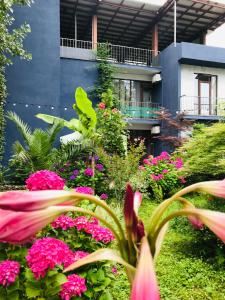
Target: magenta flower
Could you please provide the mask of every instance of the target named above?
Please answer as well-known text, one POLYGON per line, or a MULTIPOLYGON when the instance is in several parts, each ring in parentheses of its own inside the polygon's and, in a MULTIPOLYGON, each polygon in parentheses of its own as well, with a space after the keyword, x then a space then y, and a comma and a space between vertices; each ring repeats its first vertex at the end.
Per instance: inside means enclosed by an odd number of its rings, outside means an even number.
POLYGON ((93 195, 94 193, 94 191, 91 187, 81 186, 80 187, 76 187, 75 190, 75 192, 84 194, 93 195))
POLYGON ((96 166, 95 166, 98 171, 102 172, 104 170, 104 166, 101 164, 96 164, 96 166))
POLYGON ((70 228, 75 227, 74 220, 74 219, 68 216, 62 215, 60 216, 55 220, 51 224, 52 227, 56 229, 61 228, 62 230, 66 230, 70 228))
POLYGON ((99 242, 101 242, 105 244, 107 244, 114 240, 115 238, 111 231, 107 228, 103 227, 99 225, 96 225, 92 223, 88 223, 85 229, 85 232, 92 235, 92 238, 99 242))
POLYGON ((164 174, 166 174, 170 171, 167 169, 166 169, 162 170, 163 175, 164 174))
POLYGON ((87 168, 86 170, 85 168, 84 175, 85 175, 89 177, 92 177, 94 174, 92 169, 91 168, 87 168))
POLYGON ((169 160, 170 158, 170 156, 168 152, 164 151, 160 154, 160 158, 164 160, 169 160))
POLYGON ((88 221, 86 217, 82 216, 79 217, 75 218, 77 219, 74 219, 75 228, 76 227, 78 231, 85 229, 87 227, 88 221))
POLYGON ((184 177, 182 176, 180 176, 178 177, 181 183, 184 184, 186 183, 186 181, 184 177))
POLYGON ((177 158, 175 162, 174 163, 175 167, 178 169, 182 168, 183 166, 183 160, 181 158, 177 158))
POLYGON ((143 162, 143 164, 147 165, 151 165, 151 163, 148 159, 144 159, 143 162))
POLYGON ((116 266, 113 266, 112 268, 112 272, 114 275, 118 274, 118 270, 117 270, 116 266))
POLYGON ((141 166, 138 167, 139 170, 144 171, 145 169, 145 167, 141 165, 141 166))
POLYGON ((63 190, 65 183, 64 179, 63 179, 54 172, 47 170, 40 170, 42 171, 38 171, 30 175, 26 181, 26 188, 31 191, 48 190, 63 190))
POLYGON ((87 291, 86 282, 85 284, 85 279, 75 274, 74 274, 67 276, 68 281, 61 286, 61 291, 59 295, 60 295, 61 299, 65 300, 69 300, 74 297, 78 296, 81 297, 83 293, 87 291))
POLYGON ((67 244, 60 240, 54 238, 46 237, 48 238, 43 238, 36 241, 28 251, 28 255, 26 256, 26 260, 30 269, 33 272, 35 279, 44 278, 46 274, 49 269, 53 269, 56 265, 60 265, 64 263, 65 260, 73 255, 73 252, 69 248, 67 244))
POLYGON ((5 260, 5 261, 0 262, 0 285, 2 285, 5 287, 6 287, 12 284, 16 281, 16 278, 20 271, 20 265, 18 262, 9 260, 5 260))
POLYGON ((108 198, 108 195, 104 193, 102 195, 101 193, 100 199, 105 200, 109 199, 108 198))
POLYGON ((66 268, 68 267, 75 262, 87 256, 88 254, 89 256, 89 253, 84 251, 77 251, 75 252, 74 252, 70 254, 66 257, 65 258, 64 263, 64 267, 66 268))

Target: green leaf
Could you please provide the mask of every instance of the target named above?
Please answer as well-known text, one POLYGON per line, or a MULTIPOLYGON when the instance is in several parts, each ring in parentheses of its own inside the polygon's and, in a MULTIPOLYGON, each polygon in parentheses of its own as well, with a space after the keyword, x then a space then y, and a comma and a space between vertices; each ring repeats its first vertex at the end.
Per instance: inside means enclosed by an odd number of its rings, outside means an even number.
POLYGON ((31 298, 35 298, 41 294, 41 289, 36 289, 31 286, 27 287, 26 288, 26 294, 29 299, 31 298))
POLYGON ((100 296, 99 300, 113 300, 113 298, 109 291, 106 291, 105 293, 100 296))
POLYGON ((59 122, 64 124, 65 120, 61 118, 45 114, 37 114, 36 117, 40 119, 49 124, 54 124, 55 122, 59 122))
POLYGON ((66 282, 68 281, 66 276, 64 274, 60 273, 58 274, 57 274, 56 278, 55 276, 56 282, 60 285, 61 285, 66 282))

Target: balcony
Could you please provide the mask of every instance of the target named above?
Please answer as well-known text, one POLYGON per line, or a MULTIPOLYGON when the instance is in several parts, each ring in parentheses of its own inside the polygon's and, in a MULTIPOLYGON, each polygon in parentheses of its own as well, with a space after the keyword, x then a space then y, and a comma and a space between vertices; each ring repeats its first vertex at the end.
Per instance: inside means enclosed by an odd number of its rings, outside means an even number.
POLYGON ((108 53, 108 61, 115 63, 134 65, 142 66, 155 67, 159 65, 159 61, 158 56, 159 52, 156 53, 155 51, 147 49, 129 47, 118 45, 114 45, 110 43, 98 43, 95 45, 90 41, 76 40, 74 39, 62 38, 60 43, 61 47, 61 56, 64 56, 66 53, 72 57, 70 58, 75 58, 75 54, 78 55, 84 56, 89 54, 90 58, 96 58, 95 54, 94 52, 90 53, 90 50, 95 49, 104 45, 107 47, 108 53), (80 51, 82 48, 82 54, 80 51))
POLYGON ((213 101, 209 101, 209 97, 194 97, 185 96, 181 97, 181 103, 180 108, 181 106, 181 111, 185 113, 188 116, 196 116, 209 118, 212 117, 220 117, 225 115, 225 97, 223 100, 222 98, 218 99, 213 99, 213 101))
POLYGON ((137 119, 155 119, 158 117, 157 116, 156 112, 160 110, 160 105, 157 103, 145 102, 129 101, 121 104, 120 109, 123 114, 128 118, 137 119))

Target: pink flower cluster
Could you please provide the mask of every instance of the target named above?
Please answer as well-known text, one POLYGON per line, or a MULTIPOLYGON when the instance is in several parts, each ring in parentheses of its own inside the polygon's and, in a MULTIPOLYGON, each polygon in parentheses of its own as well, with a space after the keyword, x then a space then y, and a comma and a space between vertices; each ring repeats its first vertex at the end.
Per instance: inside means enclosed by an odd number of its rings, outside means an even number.
POLYGON ((67 278, 68 280, 66 283, 62 284, 62 289, 60 293, 60 295, 61 299, 65 300, 69 300, 73 297, 79 296, 80 298, 82 294, 83 293, 87 291, 85 280, 85 279, 75 274, 71 275, 70 274, 67 278))
POLYGON ((92 238, 96 240, 97 241, 105 243, 103 244, 107 244, 109 243, 113 240, 115 239, 114 236, 111 231, 107 228, 100 226, 98 220, 94 218, 89 221, 88 221, 86 217, 82 216, 75 219, 75 225, 78 231, 83 230, 87 233, 92 235, 92 238))
POLYGON ((84 175, 89 177, 93 177, 94 173, 92 169, 93 168, 88 168, 84 170, 84 175))
POLYGON ((63 215, 59 217, 50 225, 55 229, 60 228, 64 230, 74 227, 79 231, 84 230, 87 234, 91 234, 93 239, 102 243, 107 244, 114 240, 114 236, 111 231, 107 228, 103 227, 99 225, 99 221, 95 218, 90 219, 89 221, 85 216, 81 216, 74 219, 63 215))
POLYGON ((51 226, 56 229, 60 228, 64 230, 66 230, 75 226, 74 221, 74 219, 70 217, 63 215, 62 215, 58 217, 55 221, 51 223, 51 226))
POLYGON ((46 237, 47 238, 38 239, 32 246, 28 251, 28 255, 26 256, 26 260, 30 269, 33 273, 35 278, 37 279, 45 277, 46 274, 49 269, 53 269, 57 265, 64 264, 65 259, 67 259, 73 255, 73 252, 69 248, 67 244, 60 240, 54 238, 46 237))
POLYGON ((34 173, 29 176, 26 181, 26 187, 29 191, 48 190, 63 190, 65 183, 64 179, 63 179, 54 172, 47 170, 42 170, 34 173))
POLYGON ((90 187, 84 186, 79 186, 81 187, 76 187, 75 190, 75 192, 79 193, 92 195, 94 194, 94 190, 90 187))
POLYGON ((0 285, 7 286, 8 286, 14 283, 18 274, 19 274, 20 270, 20 265, 19 263, 15 261, 6 260, 1 262, 0 263, 0 285))
POLYGON ((155 181, 158 181, 164 179, 164 175, 162 174, 157 175, 153 174, 151 174, 151 178, 155 181))
POLYGON ((90 254, 88 252, 77 250, 79 251, 76 251, 72 253, 69 253, 71 254, 67 256, 69 257, 65 257, 64 263, 64 267, 68 267, 69 266, 73 263, 87 256, 88 255, 90 254))

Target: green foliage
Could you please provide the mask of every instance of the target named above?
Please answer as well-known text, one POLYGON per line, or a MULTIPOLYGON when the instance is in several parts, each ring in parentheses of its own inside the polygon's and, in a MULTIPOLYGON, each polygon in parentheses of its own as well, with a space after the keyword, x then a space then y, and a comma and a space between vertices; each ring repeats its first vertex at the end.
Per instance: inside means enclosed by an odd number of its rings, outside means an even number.
POLYGON ((184 168, 183 170, 190 181, 194 181, 195 182, 204 180, 217 179, 224 178, 225 174, 225 123, 221 122, 222 123, 216 123, 208 127, 203 126, 199 127, 193 131, 192 136, 179 150, 180 155, 182 155, 184 159, 184 168))
POLYGON ((49 115, 43 114, 37 114, 37 117, 50 124, 52 124, 57 121, 57 122, 61 124, 62 127, 66 127, 71 130, 76 131, 77 131, 82 134, 83 138, 88 138, 92 139, 95 137, 96 125, 97 120, 95 111, 92 106, 92 102, 88 99, 87 94, 81 87, 76 88, 75 97, 75 103, 73 106, 74 110, 76 111, 78 115, 78 119, 73 118, 69 121, 65 120, 61 118, 49 115))
POLYGON ((56 153, 56 150, 53 145, 58 134, 62 127, 61 123, 55 123, 45 131, 41 129, 36 129, 32 132, 28 124, 24 123, 17 114, 12 112, 8 112, 7 118, 14 122, 23 140, 23 144, 17 141, 13 144, 12 148, 13 154, 9 162, 10 173, 12 180, 16 183, 23 184, 25 178, 27 178, 29 174, 39 170, 49 169, 52 164, 53 159, 56 153))
POLYGON ((132 176, 132 175, 136 173, 139 165, 139 163, 144 154, 145 148, 144 143, 145 142, 141 141, 130 145, 126 155, 124 157, 116 154, 111 155, 102 150, 98 152, 101 159, 103 163, 107 170, 107 184, 111 190, 112 196, 117 199, 122 199, 123 197, 126 184, 132 176))
POLYGON ((126 142, 126 122, 124 121, 124 117, 118 109, 119 105, 119 100, 116 96, 113 80, 114 80, 114 68, 108 61, 109 52, 107 44, 103 44, 98 47, 97 55, 99 59, 98 68, 98 73, 99 75, 96 87, 95 88, 95 96, 102 102, 98 105, 97 114, 98 118, 98 122, 97 126, 100 137, 100 142, 104 149, 108 153, 122 155, 122 157, 125 153, 126 149, 125 140, 126 142))
MULTIPOLYGON (((29 25, 25 24, 18 28, 14 28, 13 30, 9 30, 15 20, 12 14, 13 12, 13 5, 19 4, 20 5, 30 5, 32 2, 32 0, 2 0, 0 3, 0 172, 3 174, 2 167, 2 161, 4 150, 4 134, 5 126, 4 111, 5 101, 7 94, 5 75, 5 66, 12 64, 11 56, 19 56, 25 59, 31 59, 31 55, 27 54, 23 47, 23 41, 30 29, 29 25)), ((3 175, 0 178, 0 180, 3 180, 3 175)))

